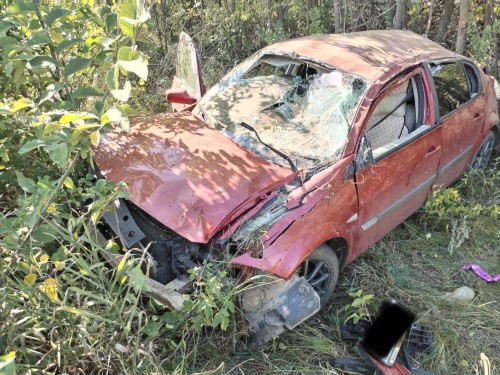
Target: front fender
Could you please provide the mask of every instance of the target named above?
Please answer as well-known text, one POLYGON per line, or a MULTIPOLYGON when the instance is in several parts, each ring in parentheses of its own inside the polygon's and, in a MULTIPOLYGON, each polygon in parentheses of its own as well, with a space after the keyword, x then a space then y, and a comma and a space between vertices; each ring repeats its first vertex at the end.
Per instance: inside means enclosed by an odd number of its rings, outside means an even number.
POLYGON ((351 217, 357 213, 358 205, 357 193, 353 179, 344 180, 345 171, 350 160, 346 159, 341 168, 338 168, 335 177, 308 194, 302 201, 303 206, 297 210, 305 209, 305 213, 298 217, 296 209, 275 224, 268 233, 279 232, 274 228, 279 228, 283 230, 271 237, 272 241, 264 242, 265 247, 260 258, 253 257, 251 251, 233 259, 232 263, 237 265, 248 266, 272 273, 286 279, 290 278, 302 262, 308 256, 320 245, 335 237, 342 237, 351 245, 356 230, 357 224, 356 220, 350 221, 351 217))

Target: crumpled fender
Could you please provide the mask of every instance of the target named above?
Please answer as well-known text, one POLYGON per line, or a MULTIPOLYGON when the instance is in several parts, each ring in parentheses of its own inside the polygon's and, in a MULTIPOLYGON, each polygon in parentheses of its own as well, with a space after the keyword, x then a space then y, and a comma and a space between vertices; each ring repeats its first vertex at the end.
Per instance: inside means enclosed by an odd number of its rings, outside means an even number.
POLYGON ((275 224, 263 238, 264 248, 261 258, 252 257, 252 251, 247 252, 233 259, 232 263, 237 265, 248 266, 272 273, 286 279, 290 278, 305 258, 320 245, 333 238, 340 237, 344 238, 350 247, 357 224, 356 220, 348 220, 358 211, 358 201, 355 185, 352 178, 345 180, 345 172, 353 157, 348 157, 321 173, 314 190, 307 190, 299 199, 299 206, 275 224))

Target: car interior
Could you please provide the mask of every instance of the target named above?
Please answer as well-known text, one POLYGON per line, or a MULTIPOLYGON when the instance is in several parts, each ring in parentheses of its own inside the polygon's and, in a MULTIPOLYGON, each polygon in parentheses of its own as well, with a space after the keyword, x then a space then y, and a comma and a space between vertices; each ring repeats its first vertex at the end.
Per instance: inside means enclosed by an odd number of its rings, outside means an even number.
POLYGON ((367 122, 367 129, 365 136, 373 151, 373 155, 375 159, 379 158, 388 152, 400 146, 408 140, 415 137, 428 127, 422 126, 423 110, 423 96, 418 86, 421 86, 420 77, 417 75, 404 82, 397 87, 383 98, 376 106, 367 122))

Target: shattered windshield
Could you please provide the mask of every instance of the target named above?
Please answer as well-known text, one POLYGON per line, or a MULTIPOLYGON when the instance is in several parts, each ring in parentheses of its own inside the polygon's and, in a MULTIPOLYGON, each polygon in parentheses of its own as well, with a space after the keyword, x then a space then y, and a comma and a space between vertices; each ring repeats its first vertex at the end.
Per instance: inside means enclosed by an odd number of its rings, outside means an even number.
POLYGON ((288 156, 302 169, 310 169, 327 161, 331 162, 339 159, 343 150, 354 115, 360 101, 368 86, 367 82, 355 75, 326 67, 289 56, 266 54, 253 56, 235 68, 204 96, 193 113, 211 125, 219 129, 239 144, 266 159, 282 166, 288 166, 287 161, 264 144, 272 146, 288 156), (242 122, 249 125, 255 129, 262 141, 258 140, 254 132, 250 131, 242 122))

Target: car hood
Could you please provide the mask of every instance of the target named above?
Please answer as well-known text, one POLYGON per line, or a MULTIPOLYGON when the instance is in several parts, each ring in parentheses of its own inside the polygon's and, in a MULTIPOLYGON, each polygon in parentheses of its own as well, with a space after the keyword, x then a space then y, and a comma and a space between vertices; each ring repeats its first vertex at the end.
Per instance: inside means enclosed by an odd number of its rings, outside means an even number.
POLYGON ((127 133, 117 128, 107 133, 95 151, 94 161, 104 177, 115 182, 126 181, 132 202, 161 223, 192 242, 207 243, 213 235, 250 208, 267 198, 267 194, 279 188, 296 177, 298 173, 270 163, 238 145, 220 132, 211 127, 189 113, 176 113, 139 116, 131 117, 131 130, 127 133))

